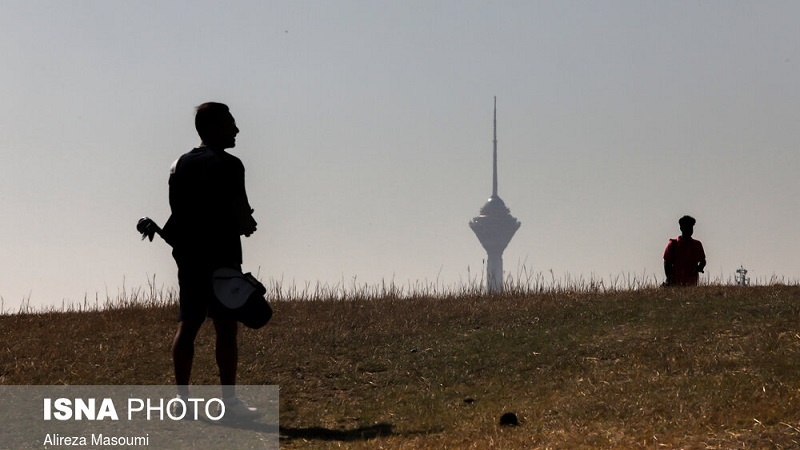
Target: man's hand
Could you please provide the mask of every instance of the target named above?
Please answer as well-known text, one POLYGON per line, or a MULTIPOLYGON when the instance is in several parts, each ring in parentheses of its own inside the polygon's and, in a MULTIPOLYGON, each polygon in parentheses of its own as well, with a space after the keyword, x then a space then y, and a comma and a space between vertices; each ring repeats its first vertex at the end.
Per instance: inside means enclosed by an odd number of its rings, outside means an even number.
POLYGON ((142 240, 148 238, 152 242, 155 234, 161 232, 160 228, 153 220, 148 217, 142 217, 137 223, 137 231, 142 234, 142 240))
POLYGON ((255 211, 251 208, 250 214, 243 218, 242 220, 240 233, 246 237, 248 237, 254 233, 257 229, 257 223, 251 214, 255 211))
POLYGON ((700 261, 702 262, 698 263, 697 270, 698 273, 704 273, 704 269, 706 265, 706 261, 700 261))

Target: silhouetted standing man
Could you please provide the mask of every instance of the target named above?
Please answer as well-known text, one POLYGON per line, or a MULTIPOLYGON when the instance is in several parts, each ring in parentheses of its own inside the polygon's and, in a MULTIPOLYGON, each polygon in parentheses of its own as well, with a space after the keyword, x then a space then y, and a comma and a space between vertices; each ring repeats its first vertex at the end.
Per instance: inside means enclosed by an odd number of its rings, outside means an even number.
POLYGON ((689 215, 679 218, 679 225, 682 234, 675 239, 670 239, 664 253, 664 269, 666 277, 665 285, 672 286, 697 286, 699 278, 698 273, 702 273, 706 264, 706 256, 701 242, 692 238, 693 230, 696 220, 689 215))
POLYGON ((224 104, 211 102, 196 107, 195 126, 202 141, 201 145, 178 158, 171 167, 169 181, 169 199, 171 215, 162 232, 162 236, 173 248, 173 256, 177 264, 180 293, 180 322, 173 344, 172 352, 178 396, 188 398, 196 335, 207 317, 212 318, 216 333, 216 359, 227 413, 237 416, 257 415, 255 409, 249 407, 236 397, 235 389, 238 360, 237 322, 226 314, 215 297, 212 282, 212 271, 222 267, 241 269, 242 258, 241 235, 248 236, 257 230, 246 194, 244 179, 244 167, 239 159, 224 150, 235 147, 235 138, 239 131, 228 107, 224 104))

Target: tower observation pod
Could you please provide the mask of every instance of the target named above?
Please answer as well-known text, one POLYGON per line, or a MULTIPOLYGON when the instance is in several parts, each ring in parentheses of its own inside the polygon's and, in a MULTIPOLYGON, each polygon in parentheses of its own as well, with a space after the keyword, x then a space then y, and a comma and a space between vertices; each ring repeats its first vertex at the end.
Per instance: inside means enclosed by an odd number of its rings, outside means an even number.
POLYGON ((493 174, 492 195, 481 209, 479 215, 471 220, 469 225, 487 253, 487 291, 491 293, 503 292, 503 269, 502 254, 512 238, 521 225, 519 221, 511 215, 510 211, 498 194, 497 142, 496 96, 494 102, 494 128, 493 151, 493 174))

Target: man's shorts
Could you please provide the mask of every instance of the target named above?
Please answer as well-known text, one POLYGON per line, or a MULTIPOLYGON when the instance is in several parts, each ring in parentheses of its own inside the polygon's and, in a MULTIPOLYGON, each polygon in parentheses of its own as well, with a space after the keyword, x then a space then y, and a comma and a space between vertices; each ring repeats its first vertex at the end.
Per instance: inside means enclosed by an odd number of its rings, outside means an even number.
POLYGON ((228 318, 229 314, 216 298, 213 288, 212 275, 215 269, 211 266, 192 264, 178 264, 179 298, 179 313, 178 320, 203 321, 207 318, 218 319, 228 318))

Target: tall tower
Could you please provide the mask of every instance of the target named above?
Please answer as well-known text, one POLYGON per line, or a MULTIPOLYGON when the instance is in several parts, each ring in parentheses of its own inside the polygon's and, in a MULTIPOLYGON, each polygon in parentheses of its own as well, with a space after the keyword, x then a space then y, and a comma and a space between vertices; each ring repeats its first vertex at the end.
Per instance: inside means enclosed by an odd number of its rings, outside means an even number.
POLYGON ((521 224, 517 219, 513 217, 503 201, 498 195, 497 143, 496 96, 494 102, 494 128, 493 151, 493 172, 492 195, 481 209, 479 215, 471 220, 469 224, 487 253, 487 292, 503 292, 503 269, 502 254, 515 233, 521 224))

